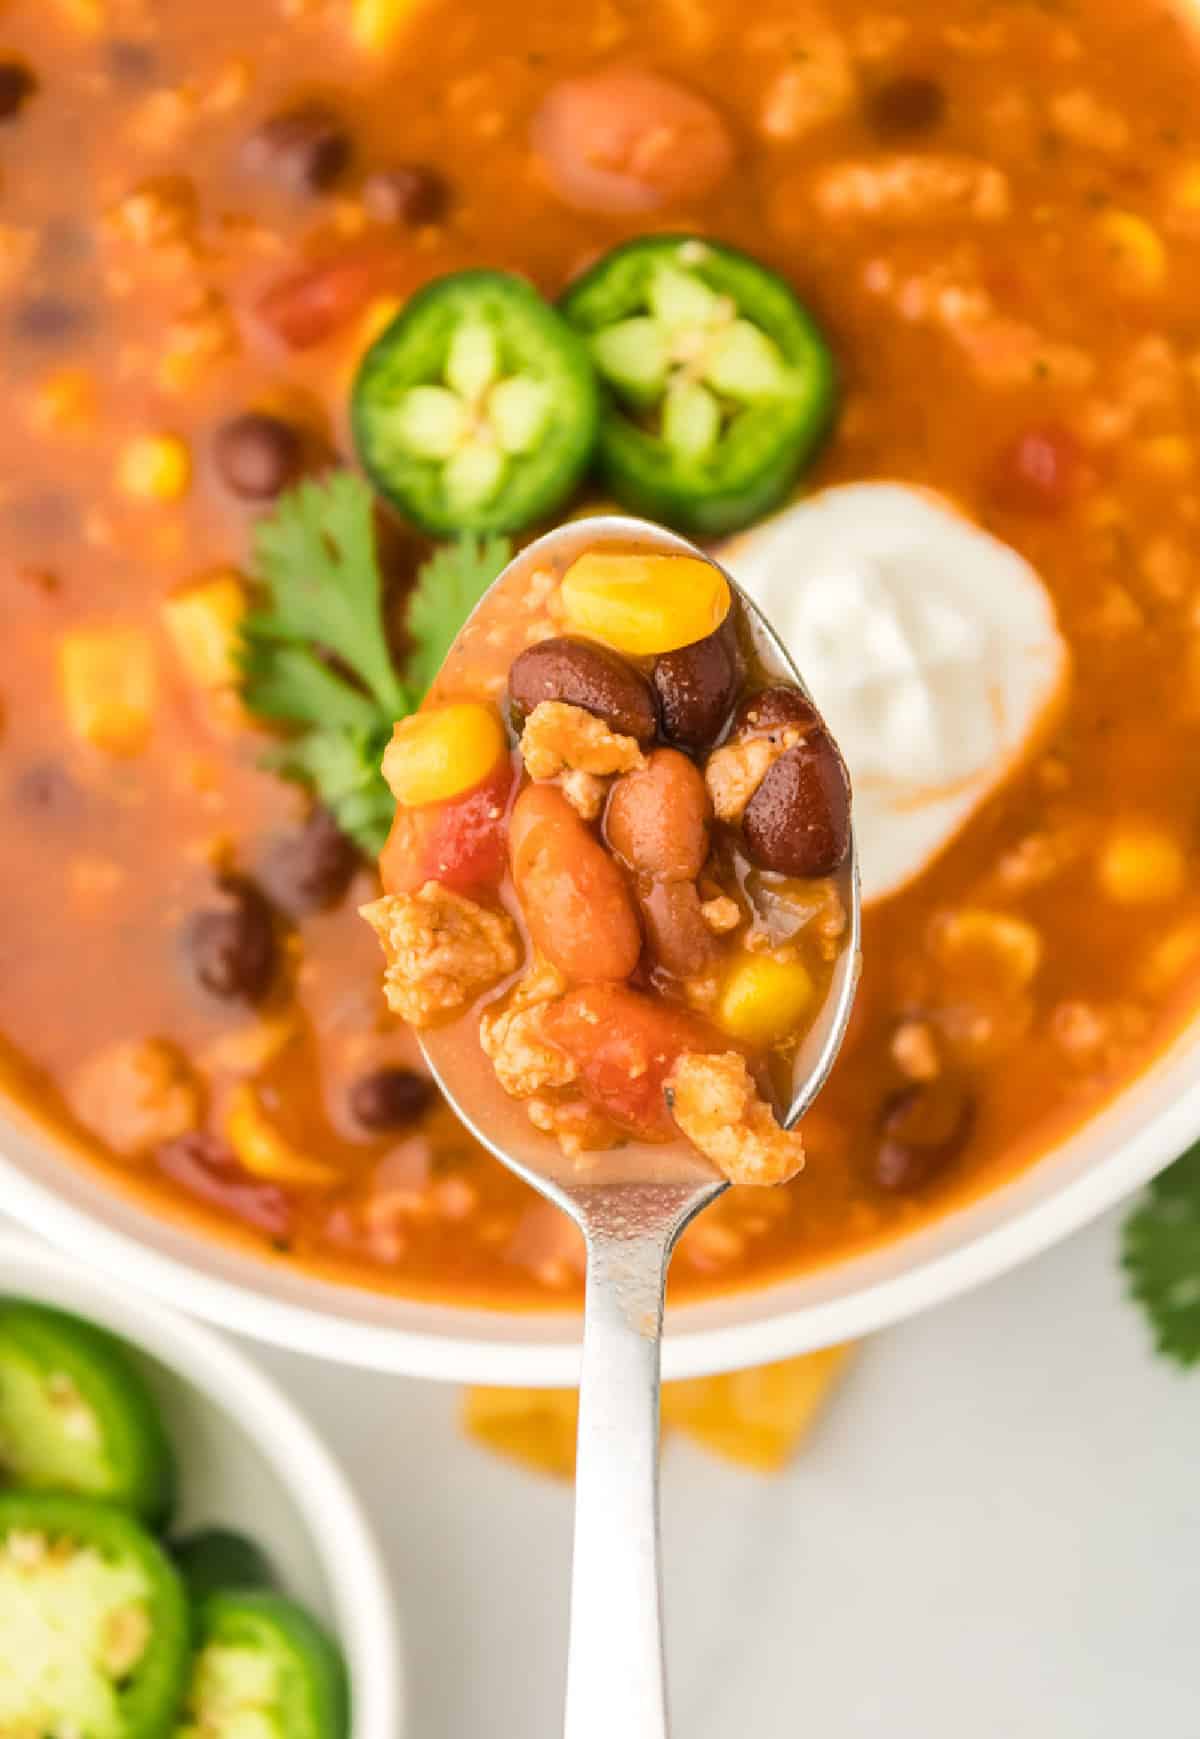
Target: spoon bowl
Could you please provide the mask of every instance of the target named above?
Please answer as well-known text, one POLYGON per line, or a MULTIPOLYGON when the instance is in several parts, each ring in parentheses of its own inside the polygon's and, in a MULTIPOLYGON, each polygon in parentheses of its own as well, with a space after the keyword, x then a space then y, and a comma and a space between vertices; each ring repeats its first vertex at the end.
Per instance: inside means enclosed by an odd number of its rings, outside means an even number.
MULTIPOLYGON (((523 1117, 461 1028, 434 1026, 418 1033, 425 1057, 446 1098, 463 1123, 495 1157, 570 1216, 583 1233, 587 1249, 587 1282, 579 1432, 566 1739, 665 1739, 668 1727, 663 1661, 658 1532, 658 1436, 660 1347, 666 1274, 672 1251, 685 1226, 729 1186, 689 1142, 635 1142, 579 1160, 523 1117)), ((850 1017, 859 970, 860 908, 858 868, 852 824, 848 854, 835 877, 847 917, 847 932, 819 1013, 798 1048, 787 1100, 776 1107, 779 1122, 789 1129, 809 1108, 833 1065, 850 1017)), ((637 519, 605 515, 577 521, 542 536, 519 553, 481 598, 462 634, 486 613, 500 591, 525 598, 540 570, 564 571, 583 551, 606 545, 713 560, 686 539, 637 519)), ((720 569, 748 624, 756 657, 765 671, 813 698, 771 626, 729 575, 720 569)))

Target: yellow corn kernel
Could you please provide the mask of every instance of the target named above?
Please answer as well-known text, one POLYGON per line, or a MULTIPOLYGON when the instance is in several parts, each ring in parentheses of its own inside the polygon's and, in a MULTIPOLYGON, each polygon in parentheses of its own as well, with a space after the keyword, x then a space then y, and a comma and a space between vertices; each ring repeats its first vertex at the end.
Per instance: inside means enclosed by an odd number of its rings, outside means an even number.
POLYGON ((352 33, 358 45, 371 52, 379 52, 391 46, 416 12, 422 0, 352 0, 352 33))
POLYGON ((574 1475, 578 1412, 578 1391, 473 1387, 463 1392, 462 1421, 466 1434, 490 1450, 535 1471, 569 1479, 574 1475))
POLYGON ((78 738, 112 755, 134 755, 143 748, 150 734, 157 691, 155 659, 149 639, 141 630, 122 628, 78 629, 63 636, 59 652, 60 676, 68 725, 78 738))
POLYGON ((801 1357, 753 1369, 665 1385, 662 1398, 663 1424, 677 1429, 711 1451, 742 1466, 765 1472, 781 1470, 804 1443, 853 1349, 850 1344, 826 1348, 801 1357))
POLYGON ((248 607, 243 583, 236 573, 226 569, 168 596, 162 607, 163 621, 173 646, 189 678, 200 688, 214 692, 234 685, 238 678, 239 629, 248 607))
POLYGON ((1146 904, 1169 901, 1181 893, 1185 883, 1187 867, 1182 847, 1171 834, 1150 825, 1128 824, 1110 836, 1101 853, 1098 866, 1101 886, 1110 899, 1122 904, 1146 904))
POLYGON ((32 409, 33 422, 40 428, 57 432, 82 430, 95 422, 97 409, 96 383, 90 371, 80 367, 65 367, 55 371, 42 382, 35 393, 32 409))
POLYGON ((1154 292, 1160 288, 1166 276, 1167 256, 1165 245, 1157 232, 1146 220, 1134 213, 1118 209, 1109 209, 1095 219, 1095 231, 1108 261, 1113 280, 1120 290, 1136 295, 1154 292))
POLYGON ((107 9, 106 0, 57 0, 58 9, 68 23, 77 29, 88 34, 94 34, 102 29, 106 21, 107 9))
POLYGON ((1172 930, 1153 946, 1144 962, 1139 976, 1143 988, 1152 995, 1160 995, 1169 990, 1200 961, 1200 920, 1191 919, 1172 930))
POLYGON ((723 986, 717 1006, 717 1023, 733 1037, 751 1045, 771 1045, 795 1033, 808 1011, 814 994, 813 981, 806 967, 798 961, 783 962, 766 955, 747 954, 734 965, 723 986))
POLYGON ((243 1168, 256 1177, 289 1186, 321 1188, 335 1182, 338 1175, 335 1169, 300 1152, 278 1129, 265 1114, 254 1085, 242 1081, 231 1094, 226 1119, 225 1134, 243 1168))
POLYGON ((1167 189, 1167 202, 1168 222, 1171 227, 1185 234, 1194 234, 1200 231, 1200 160, 1192 160, 1179 167, 1171 178, 1167 189))
POLYGON ((497 765, 507 746, 501 719, 492 707, 479 702, 458 702, 424 710, 397 723, 383 759, 383 774, 398 803, 413 808, 447 801, 479 784, 497 765))
POLYGON ((1176 480, 1186 477, 1194 467, 1196 454, 1194 444, 1184 436, 1164 434, 1145 438, 1137 444, 1136 457, 1143 470, 1160 477, 1176 480))
POLYGON ((191 457, 186 443, 176 435, 138 436, 125 445, 118 459, 117 474, 118 487, 126 496, 143 501, 168 503, 177 501, 185 495, 191 483, 191 457))
POLYGON ((702 558, 672 555, 591 552, 580 557, 565 574, 559 595, 567 627, 629 655, 654 655, 669 652, 703 639, 721 625, 731 606, 729 586, 719 569, 702 558))

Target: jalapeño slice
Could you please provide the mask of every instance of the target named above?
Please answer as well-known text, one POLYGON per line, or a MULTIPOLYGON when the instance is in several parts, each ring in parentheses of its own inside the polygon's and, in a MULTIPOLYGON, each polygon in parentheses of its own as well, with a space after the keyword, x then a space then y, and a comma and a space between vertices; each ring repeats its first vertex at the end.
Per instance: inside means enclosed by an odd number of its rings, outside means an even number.
POLYGON ((345 1739, 349 1731, 349 1700, 346 1671, 340 1652, 322 1629, 306 1613, 281 1596, 265 1592, 212 1594, 200 1607, 198 1647, 178 1739, 239 1739, 252 1732, 255 1739, 345 1739))
POLYGON ((600 433, 600 461, 609 490, 624 506, 692 534, 709 537, 738 529, 777 506, 830 427, 836 395, 834 363, 829 348, 811 316, 783 278, 735 249, 698 237, 654 236, 616 247, 570 287, 560 304, 568 321, 583 337, 608 393, 600 433))
POLYGON ((81 1735, 91 1739, 172 1739, 187 1678, 190 1644, 188 1607, 180 1579, 157 1543, 128 1515, 104 1501, 28 1492, 0 1492, 0 1734, 81 1735))
POLYGON ((552 512, 574 490, 594 451, 599 419, 598 389, 585 346, 563 319, 525 280, 502 272, 475 270, 440 278, 415 295, 365 354, 352 389, 352 421, 358 454, 376 487, 403 513, 430 534, 518 531, 552 512))
POLYGON ((166 1519, 173 1504, 176 1473, 174 1456, 156 1405, 141 1372, 124 1345, 101 1328, 57 1309, 24 1300, 0 1300, 0 1481, 26 1489, 50 1489, 108 1499, 156 1526, 166 1519))

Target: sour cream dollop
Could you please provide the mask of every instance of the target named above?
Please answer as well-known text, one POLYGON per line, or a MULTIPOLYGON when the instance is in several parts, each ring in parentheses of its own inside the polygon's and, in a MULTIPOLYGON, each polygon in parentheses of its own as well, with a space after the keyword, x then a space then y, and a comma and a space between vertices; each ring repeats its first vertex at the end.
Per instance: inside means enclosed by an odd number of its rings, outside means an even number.
POLYGON ((897 892, 938 855, 986 798, 1036 746, 1065 690, 1070 662, 1050 595, 1032 567, 1010 548, 934 497, 897 484, 863 483, 829 489, 790 508, 727 547, 722 558, 783 639, 841 748, 851 773, 864 902, 897 892))

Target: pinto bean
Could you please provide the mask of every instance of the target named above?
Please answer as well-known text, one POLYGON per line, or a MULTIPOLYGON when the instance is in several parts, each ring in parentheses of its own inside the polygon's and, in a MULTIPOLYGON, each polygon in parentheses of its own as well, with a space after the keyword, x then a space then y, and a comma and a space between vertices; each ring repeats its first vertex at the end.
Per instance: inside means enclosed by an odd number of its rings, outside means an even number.
POLYGON ((520 722, 541 703, 552 701, 577 706, 601 718, 613 732, 636 739, 643 746, 654 740, 657 727, 657 713, 651 688, 643 676, 617 655, 592 642, 564 637, 553 637, 526 648, 515 660, 509 672, 509 695, 520 722))
POLYGON ((726 623, 719 630, 690 645, 656 658, 651 677, 658 701, 664 735, 671 741, 691 750, 704 749, 715 740, 724 724, 737 687, 738 667, 736 640, 726 623))
POLYGON ((640 956, 642 941, 635 907, 621 870, 556 787, 531 784, 521 794, 514 807, 509 832, 509 846, 514 882, 530 934, 539 950, 574 983, 624 980, 632 973, 640 956))
POLYGON ((673 976, 681 978, 695 977, 707 971, 719 956, 719 945, 702 914, 700 898, 695 881, 657 881, 639 891, 639 903, 646 929, 648 945, 656 963, 673 976))
POLYGON ((918 74, 899 74, 876 87, 866 99, 866 117, 871 127, 881 138, 888 140, 931 131, 942 121, 946 108, 946 90, 937 80, 918 74))
POLYGON ((742 820, 743 835, 750 858, 760 868, 792 876, 813 878, 831 875, 844 860, 849 847, 850 791, 848 776, 838 750, 823 727, 817 727, 773 764, 747 805, 742 820))
POLYGON ((644 767, 623 775, 612 787, 605 818, 605 832, 609 845, 632 871, 656 881, 694 881, 708 856, 711 803, 701 774, 691 761, 677 749, 661 748, 652 751, 644 767))
POLYGON ((733 162, 733 146, 727 123, 713 105, 677 82, 639 71, 607 71, 564 80, 551 89, 533 121, 532 143, 557 194, 569 205, 581 211, 604 213, 647 212, 696 200, 712 190, 727 174, 733 162))
POLYGON ((873 1179, 880 1188, 897 1194, 915 1191, 953 1163, 965 1148, 974 1124, 976 1108, 974 1097, 962 1083, 941 1075, 935 1080, 900 1089, 883 1102, 880 1119, 880 1139, 872 1163, 873 1179))

